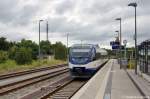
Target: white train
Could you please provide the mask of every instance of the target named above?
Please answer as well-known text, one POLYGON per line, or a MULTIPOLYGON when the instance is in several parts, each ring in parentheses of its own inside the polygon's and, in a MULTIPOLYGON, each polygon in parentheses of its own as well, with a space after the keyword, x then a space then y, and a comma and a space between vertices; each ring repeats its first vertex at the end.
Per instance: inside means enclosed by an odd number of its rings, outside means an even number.
POLYGON ((88 78, 92 76, 101 66, 105 61, 106 63, 106 59, 107 60, 105 56, 107 56, 107 51, 103 49, 100 49, 98 45, 88 44, 76 44, 72 46, 69 51, 69 67, 71 75, 74 78, 88 78))

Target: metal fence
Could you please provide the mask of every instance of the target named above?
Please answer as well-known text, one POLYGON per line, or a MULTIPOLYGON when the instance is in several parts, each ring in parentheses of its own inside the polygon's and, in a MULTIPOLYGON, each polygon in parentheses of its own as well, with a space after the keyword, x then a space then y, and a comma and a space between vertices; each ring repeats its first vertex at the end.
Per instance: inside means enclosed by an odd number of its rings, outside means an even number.
POLYGON ((140 67, 140 71, 149 75, 150 75, 150 38, 149 40, 143 41, 138 47, 139 54, 138 55, 138 63, 140 67))

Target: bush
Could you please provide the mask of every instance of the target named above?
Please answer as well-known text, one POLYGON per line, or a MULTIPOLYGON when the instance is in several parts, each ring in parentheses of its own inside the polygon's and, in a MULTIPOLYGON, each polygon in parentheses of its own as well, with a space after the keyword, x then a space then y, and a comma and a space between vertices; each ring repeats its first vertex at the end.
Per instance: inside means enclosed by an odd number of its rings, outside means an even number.
POLYGON ((7 52, 3 51, 0 51, 0 63, 1 63, 5 62, 8 58, 8 56, 7 52))
POLYGON ((57 44, 56 42, 55 49, 55 59, 62 60, 66 60, 67 56, 67 49, 66 48, 62 43, 58 42, 57 44))
POLYGON ((28 48, 27 48, 22 47, 18 49, 15 55, 15 60, 17 64, 30 64, 32 61, 32 50, 28 48))
POLYGON ((16 46, 14 46, 10 48, 8 52, 9 58, 14 60, 15 59, 15 55, 18 49, 18 47, 16 46))

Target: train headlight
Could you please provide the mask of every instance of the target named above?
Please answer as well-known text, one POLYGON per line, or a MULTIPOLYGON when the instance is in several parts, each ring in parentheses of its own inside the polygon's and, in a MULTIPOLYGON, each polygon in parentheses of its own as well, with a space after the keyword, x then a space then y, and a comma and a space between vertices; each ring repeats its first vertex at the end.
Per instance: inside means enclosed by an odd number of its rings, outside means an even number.
POLYGON ((85 58, 84 61, 88 61, 88 58, 85 58))
POLYGON ((77 59, 73 58, 72 57, 72 61, 75 61, 77 59))

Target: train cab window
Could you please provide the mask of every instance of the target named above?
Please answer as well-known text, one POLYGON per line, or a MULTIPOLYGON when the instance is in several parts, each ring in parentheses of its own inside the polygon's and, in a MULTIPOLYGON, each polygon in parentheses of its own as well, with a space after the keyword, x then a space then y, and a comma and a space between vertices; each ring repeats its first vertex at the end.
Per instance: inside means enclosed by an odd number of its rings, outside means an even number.
POLYGON ((90 49, 85 48, 87 49, 83 48, 78 49, 80 48, 76 49, 78 48, 74 48, 70 50, 70 53, 72 57, 88 57, 89 55, 89 53, 90 49))

